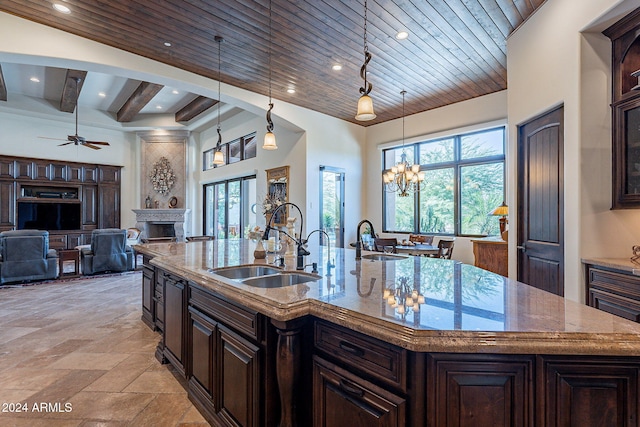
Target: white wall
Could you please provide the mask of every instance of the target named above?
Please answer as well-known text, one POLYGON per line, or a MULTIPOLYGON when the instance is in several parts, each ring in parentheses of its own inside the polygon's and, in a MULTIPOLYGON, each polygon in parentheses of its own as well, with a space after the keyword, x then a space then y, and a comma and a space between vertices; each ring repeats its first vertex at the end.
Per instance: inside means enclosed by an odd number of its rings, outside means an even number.
MULTIPOLYGON (((640 215, 635 211, 608 211, 611 204, 611 164, 610 107, 611 98, 610 41, 598 33, 605 28, 598 20, 607 13, 609 25, 639 4, 635 1, 593 0, 581 2, 578 8, 574 0, 548 0, 529 20, 508 39, 508 111, 511 155, 508 170, 509 181, 516 182, 516 144, 517 126, 557 105, 564 104, 564 178, 565 212, 564 216, 565 236, 565 297, 578 301, 584 301, 583 271, 580 257, 627 257, 631 255, 630 247, 640 241, 640 215)), ((510 233, 510 273, 516 272, 516 234, 510 233)), ((515 205, 516 197, 515 185, 509 188, 509 205, 515 205)), ((515 215, 509 217, 512 230, 517 226, 515 215)))
MULTIPOLYGON (((451 135, 464 131, 502 124, 506 124, 507 110, 507 94, 505 90, 492 94, 461 102, 444 107, 405 117, 405 141, 408 143, 451 135)), ((390 144, 400 145, 402 141, 402 123, 400 118, 386 123, 371 126, 366 128, 366 145, 365 162, 367 166, 366 175, 366 182, 362 192, 367 194, 365 215, 362 217, 371 220, 377 233, 381 234, 382 226, 382 157, 381 152, 382 146, 390 144)), ((474 261, 470 239, 458 236, 452 258, 472 265, 474 261)), ((402 240, 408 238, 406 235, 395 235, 402 240)))

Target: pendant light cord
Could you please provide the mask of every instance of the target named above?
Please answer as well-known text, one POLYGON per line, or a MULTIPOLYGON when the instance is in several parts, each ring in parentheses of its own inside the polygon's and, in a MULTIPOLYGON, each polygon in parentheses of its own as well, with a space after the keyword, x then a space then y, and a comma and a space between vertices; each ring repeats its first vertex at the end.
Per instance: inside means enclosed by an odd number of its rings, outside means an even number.
POLYGON ((363 95, 367 95, 371 92, 372 88, 372 84, 367 80, 367 66, 370 61, 372 57, 368 50, 367 35, 367 0, 365 0, 364 4, 365 8, 364 13, 364 44, 363 42, 365 60, 360 70, 360 75, 364 82, 364 86, 360 88, 359 92, 363 95))

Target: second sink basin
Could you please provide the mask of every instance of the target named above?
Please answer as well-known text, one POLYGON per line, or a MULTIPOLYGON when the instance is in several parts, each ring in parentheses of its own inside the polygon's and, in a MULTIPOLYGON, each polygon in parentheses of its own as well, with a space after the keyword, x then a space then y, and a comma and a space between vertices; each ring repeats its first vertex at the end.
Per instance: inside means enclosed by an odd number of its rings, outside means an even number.
POLYGON ((267 275, 282 273, 282 270, 274 267, 258 265, 248 265, 244 266, 225 267, 211 270, 212 273, 231 279, 244 279, 267 275))
POLYGON ((362 259, 365 259, 377 261, 392 261, 405 259, 407 258, 406 256, 398 255, 383 253, 378 253, 374 254, 370 254, 364 255, 363 254, 362 259))
POLYGON ((321 279, 321 277, 313 274, 291 273, 287 272, 280 272, 280 274, 267 275, 243 280, 242 283, 250 286, 262 288, 279 288, 304 283, 317 281, 321 279))

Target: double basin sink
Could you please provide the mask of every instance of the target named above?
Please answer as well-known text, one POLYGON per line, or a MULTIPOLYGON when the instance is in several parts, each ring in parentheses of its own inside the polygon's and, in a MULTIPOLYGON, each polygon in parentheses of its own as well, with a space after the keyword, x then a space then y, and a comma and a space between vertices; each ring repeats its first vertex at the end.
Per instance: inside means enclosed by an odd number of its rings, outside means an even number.
POLYGON ((284 270, 274 267, 262 265, 246 265, 242 266, 224 267, 208 270, 213 274, 237 281, 246 285, 261 288, 279 288, 303 283, 314 282, 320 280, 321 276, 314 274, 296 271, 290 271, 284 270))

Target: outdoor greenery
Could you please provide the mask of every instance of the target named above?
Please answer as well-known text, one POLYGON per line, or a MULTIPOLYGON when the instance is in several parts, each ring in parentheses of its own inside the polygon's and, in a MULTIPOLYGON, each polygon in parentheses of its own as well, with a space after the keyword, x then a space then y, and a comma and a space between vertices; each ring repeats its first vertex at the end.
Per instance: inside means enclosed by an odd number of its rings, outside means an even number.
MULTIPOLYGON (((496 217, 489 216, 490 212, 504 201, 504 128, 499 128, 445 139, 414 144, 404 150, 418 155, 410 156, 419 158, 426 177, 420 191, 412 197, 402 197, 395 193, 385 193, 385 231, 472 235, 496 235, 499 231, 499 223, 496 217), (414 211, 417 199, 418 212, 414 211)), ((402 149, 397 148, 385 151, 386 168, 390 168, 401 154, 402 149)))

